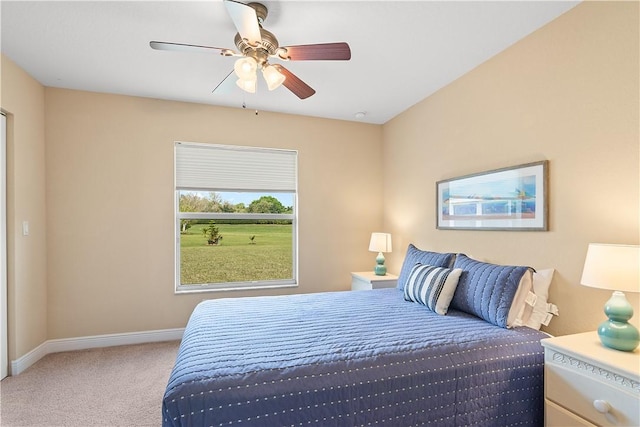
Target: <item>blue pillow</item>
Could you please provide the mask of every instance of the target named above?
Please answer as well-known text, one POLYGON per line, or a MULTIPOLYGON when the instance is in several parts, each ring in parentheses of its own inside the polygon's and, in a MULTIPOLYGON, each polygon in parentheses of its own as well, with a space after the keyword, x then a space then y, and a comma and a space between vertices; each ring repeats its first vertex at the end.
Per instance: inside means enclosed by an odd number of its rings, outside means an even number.
POLYGON ((403 290, 406 284, 412 269, 417 263, 426 264, 438 267, 445 267, 450 268, 456 255, 452 253, 441 253, 425 251, 420 250, 412 244, 409 244, 401 270, 398 279, 397 288, 403 290))
POLYGON ((487 263, 474 260, 462 254, 457 254, 453 268, 459 268, 463 270, 461 275, 453 298, 449 307, 472 314, 500 327, 507 328, 508 314, 521 279, 530 268, 523 266, 506 266, 487 263))
POLYGON ((446 315, 451 300, 453 296, 462 270, 431 266, 418 263, 412 269, 406 285, 404 289, 404 299, 408 301, 417 302, 428 307, 430 310, 442 315, 446 315))

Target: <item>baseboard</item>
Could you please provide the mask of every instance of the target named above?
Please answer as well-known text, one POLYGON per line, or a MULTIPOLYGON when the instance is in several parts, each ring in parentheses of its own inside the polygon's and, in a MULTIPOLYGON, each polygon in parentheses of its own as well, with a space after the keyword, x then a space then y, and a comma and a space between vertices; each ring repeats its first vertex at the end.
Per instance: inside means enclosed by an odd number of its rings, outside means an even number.
POLYGON ((21 373, 29 367, 48 354, 46 341, 26 354, 16 360, 12 360, 10 365, 10 370, 9 374, 13 376, 21 373))
POLYGON ((29 367, 48 354, 52 353, 125 345, 177 340, 181 339, 184 332, 184 328, 172 329, 102 335, 50 340, 46 341, 34 349, 18 359, 11 361, 11 375, 17 375, 23 372, 29 367))

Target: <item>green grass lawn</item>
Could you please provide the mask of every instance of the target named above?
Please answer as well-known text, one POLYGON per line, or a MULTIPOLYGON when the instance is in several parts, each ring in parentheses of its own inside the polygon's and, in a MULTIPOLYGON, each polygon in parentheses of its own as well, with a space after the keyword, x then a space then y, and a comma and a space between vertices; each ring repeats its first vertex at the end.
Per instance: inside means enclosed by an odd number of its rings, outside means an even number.
POLYGON ((180 244, 181 264, 181 284, 186 285, 229 282, 238 282, 285 279, 291 279, 293 275, 292 268, 292 225, 256 224, 216 224, 222 237, 218 245, 208 245, 202 230, 208 225, 195 223, 185 234, 181 234, 180 244), (255 236, 254 241, 249 238, 255 236))

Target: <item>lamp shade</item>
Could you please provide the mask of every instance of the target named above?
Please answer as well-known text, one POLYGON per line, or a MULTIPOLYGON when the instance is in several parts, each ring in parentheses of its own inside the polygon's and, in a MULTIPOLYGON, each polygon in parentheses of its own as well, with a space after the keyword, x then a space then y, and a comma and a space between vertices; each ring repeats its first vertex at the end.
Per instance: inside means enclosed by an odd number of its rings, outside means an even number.
POLYGON ((371 234, 371 238, 369 247, 369 251, 376 252, 381 252, 385 253, 392 252, 391 234, 387 233, 375 232, 371 234))
POLYGON ((262 73, 263 71, 263 76, 267 84, 269 90, 273 90, 279 87, 285 80, 285 76, 278 71, 275 67, 271 65, 267 65, 267 66, 263 68, 262 73))
POLYGON ((636 245, 622 245, 593 243, 589 244, 581 280, 582 285, 596 288, 621 291, 626 292, 640 292, 640 246, 636 245))
POLYGON ((256 80, 257 63, 255 59, 251 57, 244 57, 237 60, 234 65, 234 70, 238 78, 244 80, 256 80))
POLYGON ((238 79, 236 82, 237 86, 241 88, 243 90, 250 93, 256 93, 257 79, 238 79))

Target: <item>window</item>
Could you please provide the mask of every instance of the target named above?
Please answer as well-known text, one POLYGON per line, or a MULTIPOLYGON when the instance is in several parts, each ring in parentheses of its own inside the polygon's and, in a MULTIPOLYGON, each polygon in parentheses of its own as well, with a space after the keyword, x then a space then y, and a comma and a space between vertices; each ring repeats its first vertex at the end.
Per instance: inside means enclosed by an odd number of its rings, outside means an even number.
POLYGON ((176 292, 183 292, 293 286, 297 286, 297 229, 296 225, 297 173, 297 151, 177 142, 175 146, 176 266, 176 292))

